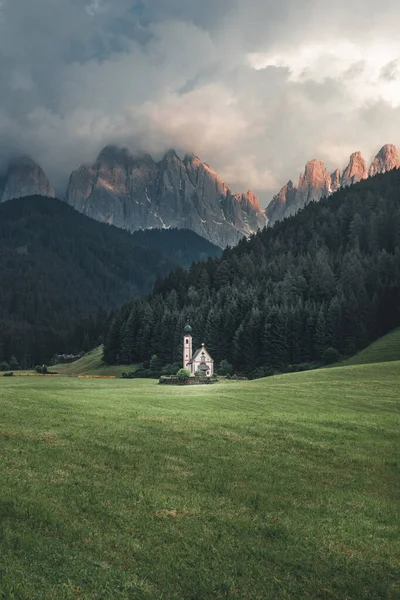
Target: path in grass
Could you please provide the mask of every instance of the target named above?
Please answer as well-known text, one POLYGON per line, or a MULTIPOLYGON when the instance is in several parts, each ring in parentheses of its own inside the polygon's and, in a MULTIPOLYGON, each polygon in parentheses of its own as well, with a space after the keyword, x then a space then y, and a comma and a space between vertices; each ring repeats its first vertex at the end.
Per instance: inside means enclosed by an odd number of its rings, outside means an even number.
POLYGON ((2 519, 0 541, 0 598, 175 599, 239 598, 252 599, 397 599, 399 595, 399 391, 400 362, 286 375, 253 382, 193 387, 170 387, 143 380, 0 379, 0 507, 2 519))

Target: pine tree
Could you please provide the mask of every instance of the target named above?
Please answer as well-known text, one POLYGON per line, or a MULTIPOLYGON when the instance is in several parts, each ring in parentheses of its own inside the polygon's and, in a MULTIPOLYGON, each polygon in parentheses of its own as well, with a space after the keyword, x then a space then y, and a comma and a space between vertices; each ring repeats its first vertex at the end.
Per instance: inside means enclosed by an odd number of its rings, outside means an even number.
POLYGON ((12 371, 19 370, 21 369, 20 364, 14 354, 13 357, 12 355, 9 362, 9 366, 12 371))
POLYGON ((125 323, 120 332, 121 342, 120 346, 121 350, 121 354, 120 359, 122 364, 131 364, 136 362, 140 362, 140 357, 137 344, 137 332, 139 324, 137 305, 134 305, 131 311, 128 319, 125 323))
POLYGON ((249 319, 246 321, 241 341, 243 360, 246 365, 246 369, 251 370, 262 364, 261 342, 262 324, 262 316, 260 310, 255 306, 252 310, 249 319))
POLYGON ((315 329, 315 334, 314 341, 316 356, 320 359, 323 353, 327 346, 327 328, 325 314, 324 306, 321 305, 318 312, 315 329))
POLYGON ((110 326, 108 333, 105 340, 103 352, 103 359, 105 363, 110 364, 119 364, 120 354, 120 334, 123 321, 121 314, 117 314, 113 319, 110 326))

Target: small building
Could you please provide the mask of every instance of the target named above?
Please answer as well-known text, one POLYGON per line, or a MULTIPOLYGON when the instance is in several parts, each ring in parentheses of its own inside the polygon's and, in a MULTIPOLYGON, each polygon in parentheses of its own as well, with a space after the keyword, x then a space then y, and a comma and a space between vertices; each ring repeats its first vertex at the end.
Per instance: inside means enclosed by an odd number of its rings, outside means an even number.
POLYGON ((198 373, 202 373, 203 376, 212 377, 214 373, 214 361, 206 349, 203 342, 201 349, 196 350, 193 355, 193 351, 192 328, 188 323, 184 329, 183 352, 183 368, 188 369, 193 378, 198 373))

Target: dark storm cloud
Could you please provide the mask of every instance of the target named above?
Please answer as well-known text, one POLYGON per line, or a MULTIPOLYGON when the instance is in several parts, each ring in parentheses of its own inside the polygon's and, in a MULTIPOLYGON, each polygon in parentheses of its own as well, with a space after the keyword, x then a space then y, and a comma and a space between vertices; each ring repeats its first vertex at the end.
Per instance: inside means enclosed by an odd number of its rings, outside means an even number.
POLYGON ((386 141, 400 142, 400 78, 398 66, 400 47, 396 37, 400 12, 397 2, 388 0, 383 8, 370 0, 360 1, 283 0, 279 2, 249 0, 63 0, 1 0, 0 5, 0 159, 4 162, 11 154, 28 153, 41 163, 62 193, 68 173, 83 161, 91 161, 105 143, 119 143, 158 154, 171 146, 198 153, 236 187, 253 187, 264 193, 266 197, 289 177, 295 178, 306 160, 318 155, 331 167, 342 166, 349 152, 359 148, 370 154, 386 141), (397 127, 399 134, 393 139, 397 127))

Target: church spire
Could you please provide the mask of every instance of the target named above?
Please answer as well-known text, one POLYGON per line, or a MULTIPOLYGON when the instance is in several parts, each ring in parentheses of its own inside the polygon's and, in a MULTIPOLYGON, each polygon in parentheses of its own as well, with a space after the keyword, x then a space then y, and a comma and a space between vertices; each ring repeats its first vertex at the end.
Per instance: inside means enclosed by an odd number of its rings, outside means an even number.
POLYGON ((192 374, 192 363, 191 365, 192 357, 192 351, 193 353, 192 344, 192 328, 188 321, 184 328, 183 353, 183 368, 188 368, 192 374))

